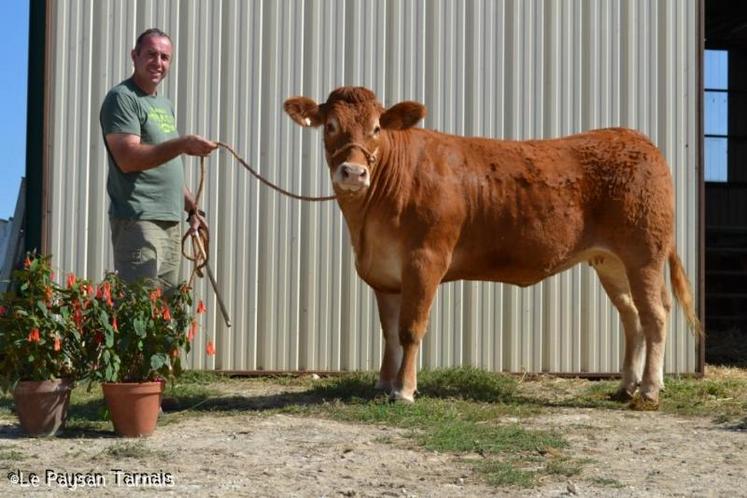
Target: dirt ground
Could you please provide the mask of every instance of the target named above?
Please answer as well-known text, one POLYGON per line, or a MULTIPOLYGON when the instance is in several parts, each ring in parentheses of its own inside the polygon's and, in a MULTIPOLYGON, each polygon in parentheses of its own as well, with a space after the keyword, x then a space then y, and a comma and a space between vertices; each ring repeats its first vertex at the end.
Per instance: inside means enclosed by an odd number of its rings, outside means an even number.
MULTIPOLYGON (((469 465, 471 460, 483 458, 477 454, 457 455, 430 452, 417 447, 404 433, 396 429, 280 414, 267 415, 255 412, 188 417, 160 426, 152 437, 135 441, 109 437, 103 433, 90 437, 22 438, 12 416, 0 414, 0 496, 38 495, 43 496, 61 495, 67 488, 61 474, 101 474, 98 487, 77 486, 75 496, 125 495, 152 496, 414 496, 478 497, 491 496, 586 496, 593 497, 747 496, 747 432, 737 424, 718 424, 707 418, 676 417, 669 414, 595 409, 557 408, 535 417, 509 420, 529 428, 559 430, 571 445, 564 453, 587 462, 580 474, 570 478, 548 477, 533 489, 493 488, 469 465), (140 474, 149 474, 150 483, 135 483, 140 474), (31 473, 38 475, 39 483, 31 485, 31 473), (173 485, 158 485, 158 480, 173 480, 173 485), (134 445, 138 451, 116 452, 134 445), (47 481, 49 472, 57 473, 58 478, 47 481)), ((301 389, 285 385, 251 384, 232 394, 264 396, 301 389)))

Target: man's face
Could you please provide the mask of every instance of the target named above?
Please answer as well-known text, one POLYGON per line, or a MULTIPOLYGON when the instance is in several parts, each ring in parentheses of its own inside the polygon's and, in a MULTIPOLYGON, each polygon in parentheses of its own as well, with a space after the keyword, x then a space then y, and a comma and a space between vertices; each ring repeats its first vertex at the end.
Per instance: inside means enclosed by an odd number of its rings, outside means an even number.
POLYGON ((131 54, 134 66, 134 71, 135 77, 137 82, 153 87, 143 89, 153 91, 167 74, 170 66, 172 55, 172 46, 170 40, 166 37, 154 35, 147 37, 143 40, 139 51, 133 50, 131 54))

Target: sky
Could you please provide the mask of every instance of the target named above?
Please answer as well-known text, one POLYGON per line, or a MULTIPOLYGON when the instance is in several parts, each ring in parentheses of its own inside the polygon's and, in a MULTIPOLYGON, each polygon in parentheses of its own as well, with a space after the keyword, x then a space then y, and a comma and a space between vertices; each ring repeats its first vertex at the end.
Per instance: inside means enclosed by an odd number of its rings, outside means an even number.
POLYGON ((0 118, 0 150, 3 154, 0 158, 0 218, 7 219, 14 214, 21 178, 25 173, 25 166, 28 54, 29 0, 0 1, 0 33, 3 33, 6 48, 0 62, 0 86, 7 96, 3 100, 2 120, 0 118))

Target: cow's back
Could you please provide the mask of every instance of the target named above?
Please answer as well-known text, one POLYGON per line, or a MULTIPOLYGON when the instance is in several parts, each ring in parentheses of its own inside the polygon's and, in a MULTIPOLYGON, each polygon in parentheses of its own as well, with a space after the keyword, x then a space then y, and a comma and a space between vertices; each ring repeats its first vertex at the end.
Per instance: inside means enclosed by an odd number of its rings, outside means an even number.
POLYGON ((673 200, 671 175, 663 155, 643 134, 627 129, 615 128, 592 131, 558 139, 522 141, 507 141, 447 136, 430 138, 438 143, 429 147, 437 152, 417 165, 422 168, 437 168, 443 177, 445 170, 459 181, 447 182, 442 195, 418 199, 419 203, 437 203, 440 198, 455 198, 446 189, 460 184, 464 205, 445 204, 444 209, 463 209, 462 225, 453 229, 460 233, 448 279, 490 279, 526 285, 536 282, 583 259, 585 251, 600 247, 644 259, 657 245, 668 244, 672 236, 673 200))

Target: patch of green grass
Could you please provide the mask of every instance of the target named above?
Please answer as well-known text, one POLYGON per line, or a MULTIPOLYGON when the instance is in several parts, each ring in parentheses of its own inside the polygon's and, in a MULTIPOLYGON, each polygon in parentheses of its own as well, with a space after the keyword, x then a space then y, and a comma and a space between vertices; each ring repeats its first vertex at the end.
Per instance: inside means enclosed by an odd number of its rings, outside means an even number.
POLYGON ((373 389, 377 378, 375 372, 352 372, 342 376, 322 379, 315 384, 308 393, 323 400, 339 400, 344 401, 359 400, 370 400, 376 397, 379 393, 373 389))
POLYGON ((590 482, 598 486, 602 487, 606 487, 616 489, 624 488, 624 484, 617 480, 616 479, 600 477, 590 478, 590 482))
POLYGON ((15 462, 24 460, 27 458, 25 454, 13 448, 5 448, 0 450, 0 462, 15 462))
POLYGON ((543 452, 550 448, 562 448, 568 445, 558 435, 542 431, 527 430, 516 424, 506 425, 495 425, 486 420, 481 423, 465 420, 455 416, 431 428, 418 438, 422 445, 431 450, 463 453, 468 452, 474 452, 482 454, 500 454, 530 452, 543 452))
POLYGON ((546 462, 545 473, 553 475, 558 475, 566 477, 571 477, 580 474, 583 468, 583 464, 587 463, 586 461, 564 457, 560 457, 556 458, 553 458, 546 462))
POLYGON ((418 378, 419 392, 424 396, 438 398, 450 398, 489 402, 508 402, 512 401, 517 391, 518 381, 513 376, 495 374, 474 368, 456 368, 452 369, 425 370, 419 373, 418 378))
POLYGON ((661 404, 660 409, 665 412, 688 416, 708 416, 724 421, 731 420, 747 415, 747 380, 725 378, 721 379, 667 378, 665 382, 665 389, 661 394, 661 404))
POLYGON ((499 460, 490 460, 476 464, 475 468, 486 477, 487 482, 497 487, 516 486, 514 487, 528 488, 533 487, 536 481, 537 475, 536 471, 529 471, 518 468, 516 463, 499 460))
POLYGON ((138 441, 132 442, 127 441, 123 442, 118 442, 108 447, 101 453, 115 459, 127 458, 152 461, 153 458, 161 459, 165 458, 168 452, 154 450, 147 447, 144 441, 138 441))

